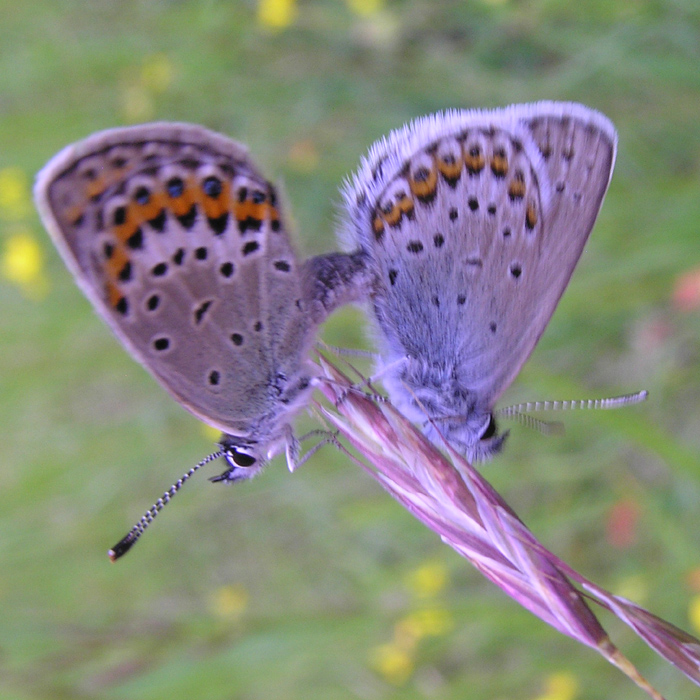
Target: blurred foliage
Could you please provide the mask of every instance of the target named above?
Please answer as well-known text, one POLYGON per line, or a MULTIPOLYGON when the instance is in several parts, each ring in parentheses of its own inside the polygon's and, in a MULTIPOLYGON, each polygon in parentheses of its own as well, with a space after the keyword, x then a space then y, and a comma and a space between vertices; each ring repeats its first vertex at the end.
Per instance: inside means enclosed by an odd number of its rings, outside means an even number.
MULTIPOLYGON (((200 700, 300 698, 641 698, 641 693, 596 655, 547 628, 486 582, 332 448, 325 448, 293 476, 278 459, 255 481, 229 490, 193 481, 128 558, 110 567, 105 552, 169 484, 210 449, 211 438, 132 361, 93 313, 58 258, 30 205, 31 177, 57 149, 98 129, 156 118, 200 123, 244 141, 269 176, 283 182, 300 248, 307 254, 333 249, 339 186, 372 141, 415 116, 446 107, 494 106, 546 98, 582 101, 610 115, 621 133, 617 168, 603 211, 575 275, 540 345, 505 400, 597 397, 646 387, 648 403, 622 412, 566 415, 567 436, 547 439, 515 425, 505 454, 483 470, 544 543, 587 576, 698 635, 700 479, 700 6, 696 0, 393 0, 221 1, 151 0, 0 0, 0 445, 0 698, 196 698, 200 700)), ((697 689, 614 622, 609 629, 623 650, 669 698, 697 698, 697 689)), ((362 313, 348 308, 327 322, 323 339, 345 347, 367 347, 362 313)))

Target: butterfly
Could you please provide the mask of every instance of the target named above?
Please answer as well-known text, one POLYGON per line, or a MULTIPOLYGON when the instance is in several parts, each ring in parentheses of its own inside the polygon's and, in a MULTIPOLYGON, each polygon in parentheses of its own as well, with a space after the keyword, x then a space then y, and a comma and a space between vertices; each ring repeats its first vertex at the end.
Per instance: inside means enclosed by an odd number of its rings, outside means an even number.
POLYGON ((326 254, 301 262, 293 249, 277 189, 263 177, 242 144, 198 126, 173 123, 155 123, 100 132, 57 153, 38 175, 34 195, 42 220, 78 285, 124 346, 186 410, 222 433, 219 456, 224 456, 229 468, 215 481, 231 482, 252 477, 270 457, 284 449, 291 469, 297 461, 299 448, 289 421, 309 400, 314 372, 308 358, 319 324, 337 307, 364 293, 367 271, 363 255, 326 254))
POLYGON ((617 137, 613 123, 599 112, 575 103, 542 102, 489 110, 452 110, 420 118, 375 143, 344 190, 344 210, 340 236, 345 245, 366 253, 375 282, 369 307, 379 348, 381 378, 393 404, 436 440, 440 435, 470 459, 488 459, 501 449, 507 433, 498 434, 493 404, 514 379, 544 331, 580 257, 606 194, 615 162, 617 137))

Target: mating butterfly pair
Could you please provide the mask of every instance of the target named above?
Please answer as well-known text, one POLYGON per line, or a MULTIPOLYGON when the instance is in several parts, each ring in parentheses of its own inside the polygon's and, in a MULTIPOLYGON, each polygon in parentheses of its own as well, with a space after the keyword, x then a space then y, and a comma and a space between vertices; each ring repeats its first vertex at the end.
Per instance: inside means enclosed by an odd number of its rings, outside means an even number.
POLYGON ((394 404, 435 438, 432 419, 439 419, 439 433, 470 458, 486 458, 499 449, 505 436, 497 434, 492 406, 518 372, 544 330, 571 275, 595 221, 611 177, 616 151, 616 131, 606 116, 579 104, 543 102, 489 111, 450 111, 418 119, 375 144, 344 191, 344 222, 339 236, 351 253, 333 253, 299 261, 289 239, 282 206, 274 187, 261 175, 243 145, 197 126, 162 123, 105 131, 60 151, 39 174, 35 192, 41 217, 80 287, 128 350, 191 413, 224 433, 219 447, 229 466, 218 481, 233 481, 254 475, 269 457, 286 448, 289 465, 294 465, 299 450, 289 421, 309 399, 314 371, 308 359, 320 323, 339 305, 366 300, 378 334, 382 380, 394 404))

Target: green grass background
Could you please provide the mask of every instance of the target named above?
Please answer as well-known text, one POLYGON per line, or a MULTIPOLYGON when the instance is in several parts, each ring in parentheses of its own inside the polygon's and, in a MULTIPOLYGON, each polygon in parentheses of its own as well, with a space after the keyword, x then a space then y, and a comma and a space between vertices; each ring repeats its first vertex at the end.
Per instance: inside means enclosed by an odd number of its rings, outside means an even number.
MULTIPOLYGON (((690 630, 689 605, 699 592, 692 575, 700 563, 700 310, 680 311, 672 302, 678 276, 700 266, 700 5, 694 0, 506 0, 498 1, 395 0, 364 18, 340 0, 299 1, 295 23, 280 32, 261 27, 254 2, 0 0, 0 168, 18 167, 30 178, 57 149, 98 129, 150 118, 198 122, 247 143, 267 175, 285 184, 299 246, 305 255, 333 249, 339 185, 372 141, 415 116, 447 107, 493 106, 545 98, 582 101, 603 111, 618 125, 620 140, 616 174, 594 232, 553 321, 506 400, 605 396, 646 387, 651 400, 624 412, 566 415, 567 436, 549 439, 514 425, 505 454, 482 470, 547 546, 599 585, 628 593, 652 611, 690 630), (625 501, 639 514, 635 542, 619 549, 607 537, 611 511, 625 501), (166 66, 170 80, 153 78, 152 65, 166 66)), ((645 696, 600 657, 547 627, 497 590, 389 498, 372 480, 332 449, 324 449, 293 476, 278 459, 256 481, 233 488, 218 488, 200 477, 187 487, 128 558, 110 566, 105 553, 165 488, 213 446, 196 421, 174 403, 123 350, 81 296, 32 212, 26 218, 45 255, 48 295, 36 299, 5 279, 0 286, 0 699, 238 699, 539 698, 551 674, 568 673, 578 682, 578 698, 640 698, 645 696), (419 642, 412 673, 403 684, 395 684, 371 667, 372 650, 391 641, 395 623, 425 605, 440 606, 452 622, 451 630, 419 642), (418 567, 435 561, 450 573, 446 587, 430 601, 418 602, 406 580, 418 567), (238 615, 228 615, 216 597, 227 585, 246 592, 247 603, 238 615)), ((605 613, 601 617, 620 647, 670 699, 695 698, 699 690, 605 613)), ((352 308, 332 317, 323 338, 346 347, 366 347, 362 314, 352 308)), ((12 235, 12 222, 0 221, 0 246, 12 235)))

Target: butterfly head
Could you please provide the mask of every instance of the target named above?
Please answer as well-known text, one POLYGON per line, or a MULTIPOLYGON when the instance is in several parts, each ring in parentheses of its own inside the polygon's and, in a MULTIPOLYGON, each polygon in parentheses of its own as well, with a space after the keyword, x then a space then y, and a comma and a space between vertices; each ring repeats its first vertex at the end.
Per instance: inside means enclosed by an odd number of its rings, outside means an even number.
POLYGON ((492 413, 488 413, 483 416, 481 424, 475 429, 475 416, 467 416, 462 419, 450 419, 441 431, 447 441, 460 452, 466 455, 470 462, 485 462, 491 459, 501 451, 510 431, 499 433, 497 424, 492 413))
POLYGON ((500 433, 490 405, 476 390, 465 388, 465 383, 457 374, 455 368, 434 362, 428 363, 408 356, 400 362, 395 362, 386 371, 383 380, 393 404, 407 417, 422 426, 427 437, 439 445, 447 442, 471 461, 488 461, 500 452, 509 432, 500 433))
POLYGON ((223 434, 219 444, 221 453, 229 467, 220 475, 209 480, 217 483, 221 482, 229 484, 253 478, 261 471, 265 464, 268 456, 260 443, 233 435, 223 434))

